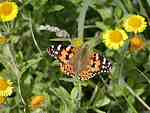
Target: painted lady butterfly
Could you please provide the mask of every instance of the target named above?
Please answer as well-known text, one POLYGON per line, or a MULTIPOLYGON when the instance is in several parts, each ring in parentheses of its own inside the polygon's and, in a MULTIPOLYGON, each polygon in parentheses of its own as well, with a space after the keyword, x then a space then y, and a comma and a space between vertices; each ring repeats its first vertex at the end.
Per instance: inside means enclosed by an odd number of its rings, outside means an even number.
POLYGON ((59 45, 56 47, 53 45, 48 48, 48 53, 50 56, 55 58, 59 60, 60 62, 60 68, 62 72, 69 76, 75 77, 73 76, 78 75, 79 75, 80 79, 83 80, 87 80, 101 73, 110 73, 110 72, 112 68, 112 64, 103 56, 97 53, 91 52, 88 53, 90 54, 86 54, 86 50, 85 52, 83 48, 78 48, 71 46, 73 45, 66 46, 68 47, 63 47, 63 45, 59 45))

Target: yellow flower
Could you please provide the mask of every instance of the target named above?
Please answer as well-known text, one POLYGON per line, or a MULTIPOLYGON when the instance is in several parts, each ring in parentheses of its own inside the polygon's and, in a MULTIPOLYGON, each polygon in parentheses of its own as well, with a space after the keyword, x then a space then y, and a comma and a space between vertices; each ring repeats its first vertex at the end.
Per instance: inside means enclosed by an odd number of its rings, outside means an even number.
POLYGON ((147 21, 146 23, 145 18, 139 15, 131 15, 133 16, 129 16, 123 23, 123 27, 124 27, 126 31, 131 32, 138 33, 139 32, 143 32, 147 26, 147 21))
POLYGON ((0 79, 0 96, 10 96, 11 95, 13 91, 12 82, 9 81, 11 80, 6 80, 0 79))
POLYGON ((0 96, 0 104, 4 104, 6 100, 6 97, 2 96, 0 96))
POLYGON ((0 4, 0 20, 4 22, 11 21, 15 19, 17 15, 18 11, 18 7, 15 2, 12 2, 6 1, 1 3, 0 4))
POLYGON ((144 48, 144 44, 145 44, 143 39, 140 37, 136 35, 134 37, 130 39, 130 49, 131 51, 138 50, 142 50, 144 48))
POLYGON ((9 41, 6 37, 2 36, 0 36, 0 45, 5 44, 9 41))
POLYGON ((108 48, 113 49, 118 49, 123 46, 124 43, 127 38, 128 40, 128 37, 125 31, 121 29, 118 29, 114 30, 109 30, 105 32, 104 31, 103 37, 103 41, 108 48))
POLYGON ((78 48, 80 48, 83 44, 83 38, 76 38, 72 40, 71 43, 72 45, 78 48))
POLYGON ((32 109, 36 109, 37 108, 42 107, 43 103, 44 105, 45 97, 43 96, 36 96, 32 99, 31 104, 32 109))

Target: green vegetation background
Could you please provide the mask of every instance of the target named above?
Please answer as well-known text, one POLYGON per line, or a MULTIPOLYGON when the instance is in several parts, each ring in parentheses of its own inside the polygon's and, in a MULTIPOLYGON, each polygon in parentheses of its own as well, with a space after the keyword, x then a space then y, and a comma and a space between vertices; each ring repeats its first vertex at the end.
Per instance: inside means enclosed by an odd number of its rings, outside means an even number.
MULTIPOLYGON (((93 39, 96 32, 99 31, 101 32, 107 29, 120 25, 121 19, 129 14, 138 14, 144 16, 149 23, 150 7, 150 0, 23 0, 16 1, 20 8, 17 19, 12 24, 8 23, 6 31, 1 30, 1 34, 8 36, 10 40, 10 44, 0 45, 0 63, 1 61, 0 70, 1 75, 8 79, 10 79, 14 84, 15 89, 14 94, 7 99, 7 103, 3 109, 0 109, 0 113, 150 113, 150 44, 149 40, 150 36, 149 27, 142 33, 140 35, 145 38, 147 46, 146 46, 145 50, 138 53, 129 53, 126 47, 118 51, 111 51, 106 49, 103 43, 99 42, 95 49, 99 52, 104 54, 112 60, 113 64, 113 69, 110 82, 105 75, 86 81, 77 81, 62 74, 58 66, 58 62, 48 56, 46 50, 48 45, 61 43, 54 41, 50 40, 57 38, 55 34, 47 31, 39 31, 40 25, 49 25, 56 26, 67 31, 72 38, 77 37, 87 37, 93 39), (31 97, 37 95, 43 95, 47 98, 46 103, 43 108, 34 111, 30 109, 31 97)), ((67 44, 70 42, 62 41, 66 39, 60 38, 61 42, 67 44)), ((5 27, 2 22, 0 28, 5 27)), ((134 34, 128 33, 129 37, 130 37, 134 34)))

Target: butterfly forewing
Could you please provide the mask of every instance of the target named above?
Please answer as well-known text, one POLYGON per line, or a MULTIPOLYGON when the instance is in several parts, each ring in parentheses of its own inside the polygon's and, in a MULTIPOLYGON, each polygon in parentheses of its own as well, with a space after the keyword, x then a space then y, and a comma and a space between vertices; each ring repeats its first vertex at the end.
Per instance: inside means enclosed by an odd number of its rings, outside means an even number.
POLYGON ((52 45, 48 48, 48 53, 50 56, 55 58, 59 60, 60 62, 65 63, 69 63, 69 62, 71 59, 73 55, 74 57, 73 53, 74 55, 73 50, 74 48, 70 45, 71 46, 64 47, 64 46, 60 44, 61 45, 56 46, 52 45))

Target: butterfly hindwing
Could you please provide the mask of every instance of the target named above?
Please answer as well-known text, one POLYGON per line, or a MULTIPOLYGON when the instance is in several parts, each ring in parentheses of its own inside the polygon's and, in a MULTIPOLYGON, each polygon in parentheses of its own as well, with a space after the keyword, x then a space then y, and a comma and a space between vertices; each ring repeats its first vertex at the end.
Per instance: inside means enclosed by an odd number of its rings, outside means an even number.
POLYGON ((102 59, 103 61, 102 57, 102 55, 101 57, 98 53, 94 53, 89 56, 89 61, 87 62, 89 62, 86 67, 87 68, 85 68, 81 71, 80 76, 81 80, 86 80, 91 78, 98 74, 99 74, 100 70, 101 72, 102 64, 102 59))

